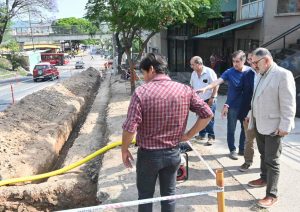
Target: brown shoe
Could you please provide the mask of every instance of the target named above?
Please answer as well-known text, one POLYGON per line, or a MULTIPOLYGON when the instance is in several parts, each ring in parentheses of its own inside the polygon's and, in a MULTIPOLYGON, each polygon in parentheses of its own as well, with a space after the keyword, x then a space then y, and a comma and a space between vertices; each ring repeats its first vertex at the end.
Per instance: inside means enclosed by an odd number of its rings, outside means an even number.
POLYGON ((259 178, 259 179, 248 182, 248 186, 257 188, 266 186, 266 183, 263 179, 259 178))
POLYGON ((257 202, 257 205, 264 208, 268 208, 272 206, 279 201, 278 200, 278 199, 274 197, 268 196, 265 197, 257 202))

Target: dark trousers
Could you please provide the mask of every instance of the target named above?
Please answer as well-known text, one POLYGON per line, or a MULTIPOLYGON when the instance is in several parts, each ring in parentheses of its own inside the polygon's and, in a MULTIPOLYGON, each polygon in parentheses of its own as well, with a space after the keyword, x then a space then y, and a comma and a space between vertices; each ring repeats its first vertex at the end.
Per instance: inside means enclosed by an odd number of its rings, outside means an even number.
POLYGON ((256 137, 258 149, 260 153, 261 162, 260 166, 261 170, 261 178, 267 182, 266 196, 268 196, 277 197, 277 193, 278 191, 277 187, 279 178, 280 171, 280 167, 279 158, 281 154, 282 148, 282 144, 281 139, 283 139, 279 136, 277 136, 263 135, 258 132, 256 128, 255 129, 256 137))
POLYGON ((227 139, 228 147, 230 151, 231 152, 236 150, 235 143, 235 133, 237 121, 239 120, 241 125, 241 130, 239 142, 239 150, 240 152, 244 152, 245 138, 245 136, 243 124, 243 120, 239 119, 238 116, 238 109, 233 108, 229 108, 228 110, 227 119, 227 139))
MULTIPOLYGON (((165 196, 174 195, 175 191, 177 171, 179 167, 181 159, 179 149, 177 146, 176 148, 161 150, 144 150, 139 148, 137 155, 137 163, 136 167, 137 179, 138 199, 143 199, 152 198, 155 191, 155 185, 158 176, 160 187, 160 192, 161 196, 165 196)), ((175 200, 161 201, 161 212, 175 212, 175 200)), ((152 203, 147 204, 139 205, 138 210, 140 212, 152 212, 152 203)))

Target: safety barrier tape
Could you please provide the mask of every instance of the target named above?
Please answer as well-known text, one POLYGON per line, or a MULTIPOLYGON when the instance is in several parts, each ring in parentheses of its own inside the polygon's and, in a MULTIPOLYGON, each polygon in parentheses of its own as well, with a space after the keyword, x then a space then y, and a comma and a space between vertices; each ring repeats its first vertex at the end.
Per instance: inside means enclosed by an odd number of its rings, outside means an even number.
MULTIPOLYGON (((223 192, 225 188, 221 187, 217 187, 217 189, 209 191, 195 192, 194 193, 180 194, 169 196, 159 197, 146 199, 130 201, 111 204, 100 205, 96 206, 66 210, 62 210, 64 211, 73 212, 92 212, 101 211, 107 209, 114 209, 133 206, 144 204, 153 203, 168 200, 172 200, 191 197, 197 196, 204 195, 211 193, 223 192)), ((190 142, 191 141, 187 141, 188 144, 196 154, 200 160, 204 163, 213 176, 216 177, 216 175, 212 169, 209 165, 203 158, 200 154, 193 146, 190 142)))
POLYGON ((216 178, 216 174, 215 173, 209 165, 203 158, 198 151, 194 148, 190 142, 191 141, 187 141, 188 144, 196 154, 199 159, 204 163, 212 175, 216 178))
POLYGON ((106 209, 114 209, 133 206, 144 204, 153 203, 168 200, 173 200, 178 199, 191 197, 209 194, 212 193, 222 192, 224 191, 223 187, 215 190, 198 192, 183 194, 178 194, 176 195, 159 197, 146 199, 131 201, 117 203, 111 204, 101 205, 83 208, 64 210, 62 211, 73 212, 95 212, 100 211, 106 209))

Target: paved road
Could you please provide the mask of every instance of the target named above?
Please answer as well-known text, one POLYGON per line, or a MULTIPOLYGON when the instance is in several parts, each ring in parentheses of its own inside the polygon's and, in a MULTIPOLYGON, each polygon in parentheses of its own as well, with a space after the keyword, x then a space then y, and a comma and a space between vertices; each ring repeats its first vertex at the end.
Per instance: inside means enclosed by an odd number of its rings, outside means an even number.
MULTIPOLYGON (((298 182, 300 178, 300 118, 295 118, 296 126, 294 130, 287 136, 283 140, 283 149, 281 157, 281 174, 279 182, 279 203, 268 210, 272 212, 280 212, 285 211, 294 212, 299 211, 299 195, 300 185, 298 182)), ((229 172, 243 185, 245 189, 257 199, 263 198, 265 194, 265 188, 258 188, 254 189, 247 186, 247 183, 252 180, 259 178, 260 168, 259 170, 260 164, 259 154, 255 143, 255 152, 254 163, 250 171, 245 173, 238 171, 239 166, 244 162, 244 158, 240 156, 237 162, 228 158, 229 151, 227 145, 226 137, 227 123, 227 119, 221 119, 221 110, 226 98, 225 96, 219 96, 217 105, 217 109, 215 117, 215 127, 216 141, 211 147, 203 146, 203 148, 208 148, 211 154, 224 166, 225 170, 229 172)), ((196 116, 191 113, 188 122, 188 129, 196 121, 196 116)), ((235 137, 237 147, 240 130, 237 130, 235 137)), ((237 123, 237 129, 240 129, 240 125, 237 123)))
POLYGON ((32 93, 65 80, 69 78, 74 75, 78 74, 86 69, 75 69, 75 62, 78 60, 83 60, 85 63, 85 68, 92 67, 99 69, 103 65, 105 60, 100 57, 94 54, 93 59, 89 55, 85 55, 87 56, 73 58, 70 63, 64 66, 58 66, 60 74, 60 78, 59 80, 39 82, 33 82, 32 77, 23 77, 17 80, 17 82, 14 78, 10 80, 0 81, 0 111, 2 111, 12 104, 12 95, 11 88, 13 88, 13 91, 15 102, 32 93))

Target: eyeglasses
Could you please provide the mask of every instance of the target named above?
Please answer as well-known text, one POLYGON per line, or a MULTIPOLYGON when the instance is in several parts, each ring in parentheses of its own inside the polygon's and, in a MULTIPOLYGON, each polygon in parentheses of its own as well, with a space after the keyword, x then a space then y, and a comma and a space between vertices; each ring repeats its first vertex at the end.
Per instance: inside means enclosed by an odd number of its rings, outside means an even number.
POLYGON ((259 62, 263 59, 265 59, 265 57, 262 57, 262 58, 256 61, 252 61, 252 64, 257 65, 258 65, 259 62))

